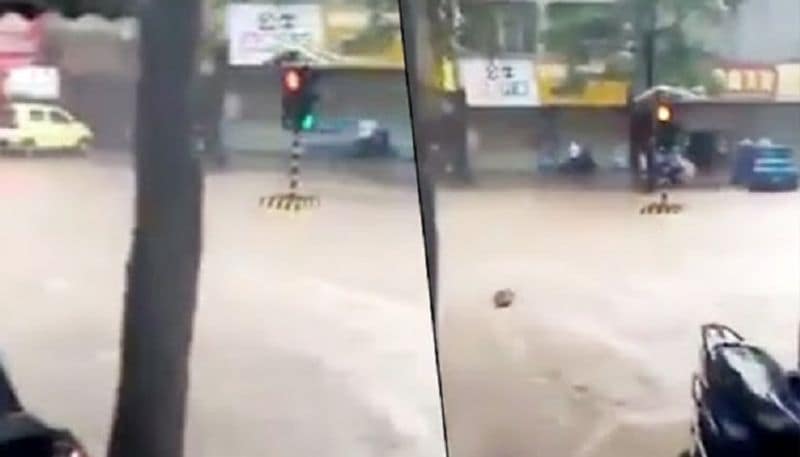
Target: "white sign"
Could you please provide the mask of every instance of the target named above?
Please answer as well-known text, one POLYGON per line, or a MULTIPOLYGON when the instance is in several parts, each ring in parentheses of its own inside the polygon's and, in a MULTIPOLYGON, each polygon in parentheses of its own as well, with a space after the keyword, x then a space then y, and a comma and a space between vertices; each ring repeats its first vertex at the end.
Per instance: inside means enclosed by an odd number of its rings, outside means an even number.
POLYGON ((533 62, 529 60, 517 59, 464 59, 459 62, 461 79, 466 93, 466 98, 468 106, 487 107, 531 107, 540 105, 537 81, 533 62))
POLYGON ((271 61, 282 52, 300 47, 317 47, 323 40, 323 21, 320 6, 314 4, 292 5, 258 4, 232 4, 227 7, 226 24, 229 43, 229 63, 234 66, 259 66, 271 61))
POLYGON ((21 97, 33 99, 43 99, 48 100, 57 99, 60 95, 60 75, 58 69, 54 67, 40 66, 25 66, 13 68, 8 70, 4 83, 4 94, 8 97, 21 97))

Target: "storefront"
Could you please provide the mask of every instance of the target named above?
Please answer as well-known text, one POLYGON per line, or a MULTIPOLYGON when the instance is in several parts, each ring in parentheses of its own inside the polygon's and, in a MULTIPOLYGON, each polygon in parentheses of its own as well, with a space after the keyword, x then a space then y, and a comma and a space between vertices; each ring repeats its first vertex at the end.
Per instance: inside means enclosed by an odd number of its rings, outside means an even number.
POLYGON ((537 62, 530 58, 490 59, 472 57, 460 59, 458 69, 459 80, 466 93, 469 110, 469 127, 472 146, 470 153, 471 161, 476 171, 510 172, 528 174, 545 171, 566 154, 566 147, 572 140, 591 147, 601 165, 612 169, 619 166, 618 156, 626 155, 627 127, 626 107, 628 83, 598 78, 587 82, 585 86, 565 91, 561 90, 566 78, 566 66, 562 64, 537 62))

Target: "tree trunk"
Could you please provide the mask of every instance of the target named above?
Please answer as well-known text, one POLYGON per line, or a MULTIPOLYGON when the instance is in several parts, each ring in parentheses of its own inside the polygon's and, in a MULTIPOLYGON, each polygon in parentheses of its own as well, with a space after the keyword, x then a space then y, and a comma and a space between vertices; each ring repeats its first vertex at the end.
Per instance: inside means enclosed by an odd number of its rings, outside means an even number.
POLYGON ((201 246, 202 177, 199 165, 189 152, 189 84, 194 68, 199 16, 199 0, 150 0, 140 3, 141 38, 140 43, 141 77, 138 88, 136 130, 136 224, 127 274, 119 387, 108 453, 108 457, 182 457, 190 352, 201 246))

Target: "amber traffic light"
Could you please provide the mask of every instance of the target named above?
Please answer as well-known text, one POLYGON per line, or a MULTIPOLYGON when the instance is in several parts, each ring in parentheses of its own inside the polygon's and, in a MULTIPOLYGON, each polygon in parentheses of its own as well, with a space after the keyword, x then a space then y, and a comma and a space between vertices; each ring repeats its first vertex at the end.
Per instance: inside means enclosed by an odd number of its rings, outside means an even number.
POLYGON ((663 123, 667 123, 672 122, 673 118, 672 108, 666 104, 661 103, 657 105, 656 114, 656 118, 659 122, 663 123))

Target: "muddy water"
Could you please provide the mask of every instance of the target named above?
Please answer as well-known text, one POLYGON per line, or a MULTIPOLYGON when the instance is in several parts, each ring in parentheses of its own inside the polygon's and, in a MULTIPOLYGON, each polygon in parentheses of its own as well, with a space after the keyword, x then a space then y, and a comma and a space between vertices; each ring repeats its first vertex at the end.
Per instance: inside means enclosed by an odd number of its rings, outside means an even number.
POLYGON ((446 193, 441 199, 442 279, 442 353, 446 407, 451 449, 458 457, 521 456, 609 457, 623 455, 675 456, 688 443, 689 379, 697 362, 699 325, 712 320, 729 324, 769 350, 787 366, 795 364, 800 303, 800 208, 796 194, 756 195, 734 191, 680 192, 672 197, 687 206, 684 213, 673 217, 641 216, 637 210, 647 200, 638 196, 615 192, 524 191, 446 193), (507 287, 516 291, 516 301, 509 309, 495 310, 490 303, 494 291, 507 287))

